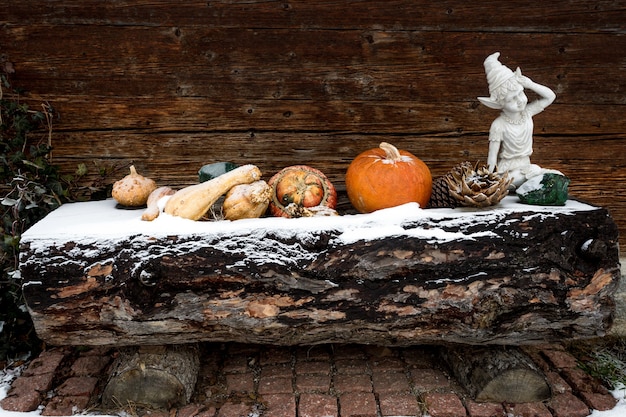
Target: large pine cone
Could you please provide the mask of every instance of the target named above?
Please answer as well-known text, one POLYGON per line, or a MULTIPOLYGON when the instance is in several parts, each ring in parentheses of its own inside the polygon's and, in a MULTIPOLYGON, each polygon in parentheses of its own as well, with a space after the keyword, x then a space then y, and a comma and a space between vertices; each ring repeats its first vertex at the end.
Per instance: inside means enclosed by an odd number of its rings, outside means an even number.
POLYGON ((433 180, 431 196, 427 208, 454 208, 459 206, 458 202, 455 197, 451 195, 448 184, 446 180, 446 176, 441 176, 433 180))
POLYGON ((485 207, 498 204, 507 194, 512 181, 506 173, 502 175, 490 171, 484 163, 477 162, 474 166, 469 162, 463 162, 453 168, 450 172, 434 181, 430 207, 457 207, 461 206, 472 207, 485 207))

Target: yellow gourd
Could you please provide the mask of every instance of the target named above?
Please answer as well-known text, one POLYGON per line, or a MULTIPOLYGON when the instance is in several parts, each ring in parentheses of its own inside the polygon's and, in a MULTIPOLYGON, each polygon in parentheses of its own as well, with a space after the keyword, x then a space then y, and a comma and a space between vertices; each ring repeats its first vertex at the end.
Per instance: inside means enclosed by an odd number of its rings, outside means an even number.
POLYGON ((244 165, 223 174, 208 181, 183 188, 170 197, 164 208, 164 212, 171 215, 193 220, 198 220, 204 215, 219 198, 233 187, 240 184, 248 184, 261 179, 262 175, 258 167, 251 165, 244 165))
POLYGON ((235 186, 229 190, 226 194, 222 207, 224 218, 228 220, 236 220, 248 218, 259 218, 266 212, 272 195, 272 189, 265 181, 260 180, 249 184, 242 184, 235 186))

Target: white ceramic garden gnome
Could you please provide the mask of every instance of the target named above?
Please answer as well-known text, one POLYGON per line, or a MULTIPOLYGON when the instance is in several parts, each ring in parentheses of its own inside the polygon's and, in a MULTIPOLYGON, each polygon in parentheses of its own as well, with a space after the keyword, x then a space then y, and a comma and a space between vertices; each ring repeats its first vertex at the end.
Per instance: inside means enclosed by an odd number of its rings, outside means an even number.
POLYGON ((530 78, 523 76, 519 68, 514 72, 499 62, 500 53, 496 52, 485 58, 484 65, 487 79, 489 86, 490 97, 477 97, 480 102, 490 108, 501 110, 500 114, 492 123, 489 134, 489 148, 487 161, 490 171, 496 170, 500 173, 508 173, 509 177, 513 179, 512 186, 516 188, 519 196, 521 186, 533 177, 535 180, 527 186, 542 180, 534 178, 547 173, 556 174, 565 178, 559 171, 544 169, 537 165, 530 162, 530 156, 533 151, 533 130, 534 126, 532 117, 542 111, 554 101, 556 97, 555 93, 549 88, 534 82, 530 78), (540 98, 530 103, 524 91, 525 88, 534 91, 540 98))

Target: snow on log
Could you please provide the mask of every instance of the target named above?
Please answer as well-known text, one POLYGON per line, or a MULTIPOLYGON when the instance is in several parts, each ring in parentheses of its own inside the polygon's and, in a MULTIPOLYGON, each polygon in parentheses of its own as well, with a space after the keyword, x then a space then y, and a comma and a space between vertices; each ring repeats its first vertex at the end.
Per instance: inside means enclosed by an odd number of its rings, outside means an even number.
POLYGON ((421 209, 414 203, 369 214, 294 219, 268 218, 233 221, 197 222, 163 215, 152 222, 140 221, 141 210, 116 210, 114 201, 65 204, 26 232, 21 240, 21 270, 25 297, 39 337, 53 345, 162 345, 208 341, 228 341, 285 345, 350 342, 396 346, 430 343, 501 344, 515 345, 601 336, 609 329, 614 308, 612 297, 619 281, 618 230, 607 210, 570 200, 563 208, 520 205, 515 197, 507 197, 498 207, 486 209, 421 209))

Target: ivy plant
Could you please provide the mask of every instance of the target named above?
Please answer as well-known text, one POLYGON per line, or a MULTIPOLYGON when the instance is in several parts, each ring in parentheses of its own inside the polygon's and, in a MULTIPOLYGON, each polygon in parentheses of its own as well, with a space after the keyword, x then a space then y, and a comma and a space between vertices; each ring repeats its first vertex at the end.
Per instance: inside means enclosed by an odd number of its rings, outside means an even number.
POLYGON ((2 236, 0 243, 0 304, 3 308, 0 312, 0 363, 9 359, 35 353, 41 345, 36 336, 22 296, 19 272, 19 244, 22 233, 35 223, 64 202, 68 193, 57 167, 51 164, 49 158, 51 147, 50 141, 54 111, 50 105, 44 103, 38 108, 34 108, 20 99, 20 92, 12 87, 9 79, 12 69, 9 63, 0 61, 0 212, 1 216, 0 229, 2 236))

